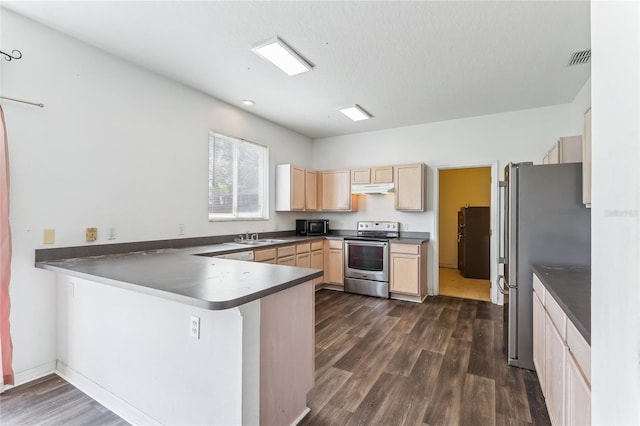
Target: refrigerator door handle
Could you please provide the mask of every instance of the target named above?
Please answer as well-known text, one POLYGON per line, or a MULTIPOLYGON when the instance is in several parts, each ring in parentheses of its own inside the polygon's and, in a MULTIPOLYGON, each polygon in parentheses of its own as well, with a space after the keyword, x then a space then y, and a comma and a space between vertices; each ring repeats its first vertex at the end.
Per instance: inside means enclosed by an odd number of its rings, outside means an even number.
POLYGON ((498 288, 500 292, 504 295, 504 294, 508 294, 508 289, 517 289, 517 285, 510 285, 506 280, 504 275, 500 274, 498 276, 498 288), (501 280, 505 284, 503 285, 501 284, 501 280))
POLYGON ((506 232, 504 228, 503 220, 506 222, 507 207, 505 199, 502 193, 506 193, 507 187, 507 181, 499 181, 498 194, 498 228, 499 232, 498 245, 498 264, 506 264, 506 251, 507 237, 506 232))

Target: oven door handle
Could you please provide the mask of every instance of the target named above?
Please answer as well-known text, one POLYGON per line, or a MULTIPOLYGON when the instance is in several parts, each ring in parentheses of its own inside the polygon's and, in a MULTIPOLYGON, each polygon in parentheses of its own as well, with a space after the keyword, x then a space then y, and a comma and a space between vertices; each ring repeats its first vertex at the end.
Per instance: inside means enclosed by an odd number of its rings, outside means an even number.
POLYGON ((385 247, 390 243, 386 242, 377 241, 355 240, 344 240, 346 246, 346 244, 353 245, 366 246, 379 247, 385 247))

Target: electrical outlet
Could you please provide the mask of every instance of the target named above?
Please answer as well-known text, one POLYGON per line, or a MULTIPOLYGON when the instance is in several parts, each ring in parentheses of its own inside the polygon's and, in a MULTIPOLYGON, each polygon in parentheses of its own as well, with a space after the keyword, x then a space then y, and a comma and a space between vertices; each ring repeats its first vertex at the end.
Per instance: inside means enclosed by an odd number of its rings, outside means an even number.
POLYGON ((55 241, 55 230, 53 229, 44 229, 43 236, 43 243, 46 244, 53 244, 55 241))
POLYGON ((191 316, 190 325, 190 336, 196 339, 200 339, 200 318, 196 316, 191 316))
POLYGON ((108 229, 108 240, 115 240, 117 237, 117 233, 116 228, 112 227, 108 229))
POLYGON ((96 227, 88 227, 85 232, 86 240, 86 242, 92 242, 97 240, 98 235, 98 231, 96 227))
POLYGON ((185 228, 184 224, 179 224, 178 229, 178 235, 184 235, 185 233, 185 228))
POLYGON ((405 223, 404 226, 404 230, 407 231, 409 230, 409 223, 405 223))

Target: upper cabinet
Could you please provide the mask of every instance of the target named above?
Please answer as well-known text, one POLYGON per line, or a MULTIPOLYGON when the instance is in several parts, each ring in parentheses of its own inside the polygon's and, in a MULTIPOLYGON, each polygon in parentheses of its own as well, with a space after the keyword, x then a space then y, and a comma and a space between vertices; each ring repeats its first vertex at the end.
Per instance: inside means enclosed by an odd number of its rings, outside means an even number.
POLYGON ((276 211, 313 211, 317 210, 317 172, 312 170, 289 164, 276 165, 276 211))
POLYGON ((568 137, 562 137, 556 142, 543 159, 543 164, 553 164, 570 163, 583 162, 583 146, 582 136, 572 136, 568 137))
POLYGON ((319 173, 321 182, 320 187, 320 198, 321 202, 320 209, 323 211, 353 211, 357 210, 357 198, 351 195, 351 170, 335 170, 333 171, 324 171, 319 173))
POLYGON ((401 211, 424 211, 426 203, 425 200, 425 165, 421 163, 415 164, 394 166, 395 190, 395 209, 401 211))
POLYGON ((582 156, 583 168, 583 202, 587 208, 591 208, 591 107, 585 112, 584 123, 584 132, 582 156))
POLYGON ((352 169, 351 174, 352 184, 366 184, 389 183, 393 183, 393 166, 384 166, 380 167, 352 169))

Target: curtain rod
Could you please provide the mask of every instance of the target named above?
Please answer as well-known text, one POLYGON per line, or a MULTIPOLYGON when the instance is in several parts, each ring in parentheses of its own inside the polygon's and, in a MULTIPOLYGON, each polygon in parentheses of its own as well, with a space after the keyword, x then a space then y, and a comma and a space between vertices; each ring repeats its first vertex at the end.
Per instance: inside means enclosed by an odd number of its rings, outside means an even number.
POLYGON ((9 97, 1 96, 0 95, 0 99, 4 99, 17 102, 28 104, 36 106, 43 108, 45 104, 41 103, 36 103, 28 101, 18 99, 9 97))

